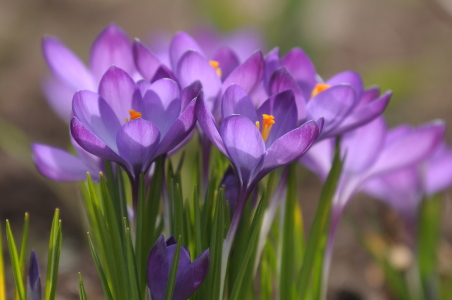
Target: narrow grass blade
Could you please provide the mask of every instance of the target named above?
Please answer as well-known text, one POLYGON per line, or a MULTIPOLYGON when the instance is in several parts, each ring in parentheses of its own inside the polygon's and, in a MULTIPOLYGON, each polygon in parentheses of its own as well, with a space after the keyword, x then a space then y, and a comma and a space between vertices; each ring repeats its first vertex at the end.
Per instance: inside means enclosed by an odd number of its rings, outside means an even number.
POLYGON ((323 237, 326 233, 326 229, 329 224, 329 220, 332 201, 340 176, 342 169, 343 162, 340 156, 340 137, 336 141, 336 146, 333 163, 329 174, 323 187, 316 213, 310 232, 307 242, 306 249, 303 260, 303 264, 297 277, 297 294, 298 299, 305 299, 307 292, 310 279, 315 260, 315 256, 318 251, 324 251, 324 249, 320 249, 321 242, 323 237))
POLYGON ((10 254, 13 272, 15 283, 16 289, 19 296, 20 300, 26 300, 26 294, 24 284, 22 277, 22 271, 20 267, 20 261, 12 231, 8 220, 6 220, 6 232, 8 245, 8 249, 10 254))
MULTIPOLYGON (((20 262, 20 267, 22 271, 22 277, 25 273, 25 255, 27 244, 28 235, 29 221, 29 214, 25 213, 23 230, 22 235, 21 245, 20 252, 19 260, 20 262)), ((20 299, 18 293, 16 289, 14 298, 15 300, 19 300, 20 299)))
POLYGON ((113 297, 110 290, 106 276, 101 264, 98 256, 94 248, 89 232, 87 233, 88 237, 89 245, 96 267, 97 271, 99 275, 101 283, 102 286, 107 300, 113 300, 113 297))
POLYGON ((131 296, 131 299, 142 299, 140 287, 139 285, 137 269, 135 256, 133 247, 130 233, 130 229, 128 226, 126 218, 124 218, 124 228, 126 240, 125 242, 126 254, 127 273, 128 275, 130 289, 129 292, 131 296))
POLYGON ((165 294, 165 300, 171 300, 173 299, 174 289, 176 281, 177 272, 180 254, 180 249, 181 245, 180 244, 181 240, 181 236, 179 236, 176 247, 176 249, 171 266, 165 294))
POLYGON ((80 300, 87 300, 87 298, 83 282, 81 273, 80 272, 78 273, 79 279, 79 292, 80 300))
POLYGON ((420 220, 418 230, 418 236, 417 253, 419 273, 425 298, 428 299, 434 299, 438 298, 437 284, 435 276, 435 271, 437 268, 437 260, 438 246, 440 238, 441 223, 443 210, 442 203, 440 196, 436 195, 429 199, 423 201, 420 208, 420 220))
POLYGON ((57 208, 55 211, 51 229, 49 244, 48 260, 47 267, 46 289, 45 300, 54 300, 55 297, 58 274, 59 261, 61 248, 62 239, 61 220, 59 220, 59 211, 57 208))
POLYGON ((224 214, 225 205, 224 192, 224 188, 221 188, 218 194, 216 205, 215 213, 212 230, 210 250, 211 256, 210 269, 208 277, 210 278, 209 283, 210 295, 211 295, 209 299, 222 299, 222 295, 220 295, 221 288, 222 284, 221 279, 222 257, 223 244, 224 238, 224 214))
POLYGON ((0 300, 6 300, 6 296, 5 279, 4 257, 3 254, 3 236, 1 232, 2 232, 1 225, 0 226, 0 250, 1 248, 0 255, 0 300))
POLYGON ((286 206, 284 210, 283 225, 281 233, 282 237, 281 267, 279 274, 280 274, 279 283, 279 299, 292 299, 291 295, 294 287, 293 277, 295 270, 294 258, 295 254, 294 252, 295 244, 294 240, 295 226, 295 215, 294 213, 297 207, 296 203, 297 201, 295 164, 288 165, 288 181, 287 194, 285 204, 286 206))
POLYGON ((247 271, 251 275, 253 270, 253 266, 249 265, 252 254, 256 251, 257 247, 258 239, 264 213, 262 208, 266 206, 267 198, 266 194, 264 194, 256 210, 248 235, 248 242, 244 256, 236 279, 229 300, 235 300, 239 299, 239 297, 243 280, 247 271))

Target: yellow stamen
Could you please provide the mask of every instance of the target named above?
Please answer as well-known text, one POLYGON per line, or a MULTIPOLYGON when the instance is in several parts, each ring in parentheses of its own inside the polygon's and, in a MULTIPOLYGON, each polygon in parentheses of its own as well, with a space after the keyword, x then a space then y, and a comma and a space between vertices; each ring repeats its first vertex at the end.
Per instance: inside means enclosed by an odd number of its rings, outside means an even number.
POLYGON ((269 136, 270 131, 273 125, 274 123, 275 125, 274 116, 272 115, 263 114, 262 116, 263 118, 263 122, 261 134, 264 140, 264 142, 266 142, 269 136))
POLYGON ((126 118, 126 122, 128 122, 135 119, 142 117, 142 114, 141 113, 136 111, 132 109, 133 110, 129 110, 130 119, 128 118, 126 118))
POLYGON ((210 60, 209 63, 214 69, 219 77, 221 78, 222 76, 222 71, 220 67, 218 66, 220 65, 218 61, 210 60))
POLYGON ((319 83, 318 85, 317 83, 313 90, 311 94, 311 98, 315 96, 319 93, 331 87, 330 86, 330 85, 322 83, 319 83))

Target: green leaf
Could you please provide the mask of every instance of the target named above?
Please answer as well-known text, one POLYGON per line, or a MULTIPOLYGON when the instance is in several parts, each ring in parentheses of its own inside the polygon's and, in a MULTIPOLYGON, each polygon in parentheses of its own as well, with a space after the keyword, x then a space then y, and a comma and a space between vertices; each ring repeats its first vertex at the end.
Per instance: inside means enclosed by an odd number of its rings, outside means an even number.
POLYGON ((56 209, 55 211, 51 229, 49 244, 48 260, 47 269, 46 287, 45 300, 54 300, 55 298, 56 288, 58 276, 58 270, 62 239, 61 220, 59 220, 59 209, 56 209))
POLYGON ((324 252, 324 249, 321 249, 321 242, 327 232, 330 219, 330 213, 332 202, 340 176, 342 169, 343 162, 340 156, 340 138, 337 138, 333 163, 325 183, 321 192, 320 198, 316 213, 307 242, 306 249, 303 260, 303 264, 297 277, 297 294, 298 299, 305 299, 307 292, 315 260, 315 256, 318 251, 324 252))
POLYGON ((1 233, 2 232, 1 225, 0 226, 0 248, 2 251, 0 251, 0 300, 6 300, 6 296, 5 279, 4 258, 3 253, 3 236, 1 233))
MULTIPOLYGON (((25 213, 23 230, 22 234, 22 238, 20 252, 20 265, 22 272, 22 274, 25 274, 25 261, 27 242, 28 237, 29 219, 29 214, 25 213)), ((15 300, 19 300, 20 299, 17 291, 16 289, 14 298, 15 300)))
POLYGON ((181 240, 181 236, 179 236, 176 247, 176 250, 174 254, 172 263, 166 288, 165 296, 164 300, 172 300, 173 298, 174 289, 176 281, 177 272, 180 254, 180 249, 181 245, 180 244, 181 240))
POLYGON ((13 272, 16 288, 17 291, 21 300, 26 300, 26 294, 22 277, 22 272, 20 264, 19 256, 17 250, 16 245, 10 225, 8 220, 6 220, 6 232, 8 245, 8 249, 10 254, 13 272))
POLYGON ((210 255, 211 259, 209 275, 209 287, 211 292, 209 299, 221 299, 222 297, 220 294, 222 282, 221 281, 222 255, 224 236, 224 215, 225 205, 224 192, 224 188, 221 188, 218 194, 216 204, 215 214, 213 222, 211 241, 210 250, 210 255))
POLYGON ((107 299, 108 300, 113 300, 113 297, 110 290, 106 276, 101 264, 98 256, 94 248, 94 246, 90 236, 89 232, 87 233, 88 237, 89 245, 96 267, 97 271, 99 275, 104 292, 107 299))
POLYGON ((131 299, 142 299, 138 278, 137 268, 136 267, 136 262, 132 242, 130 234, 130 229, 128 226, 126 217, 124 220, 124 227, 126 239, 126 263, 128 268, 127 270, 129 282, 130 289, 131 299))
POLYGON ((79 290, 80 300, 87 300, 87 298, 83 282, 81 273, 80 272, 78 273, 79 277, 79 290))
POLYGON ((279 287, 280 299, 291 299, 292 292, 294 284, 292 279, 295 271, 294 258, 295 253, 294 252, 295 245, 294 241, 295 223, 295 214, 297 197, 295 164, 290 164, 288 167, 288 185, 283 218, 283 226, 280 234, 282 237, 281 264, 279 283, 279 287))
MULTIPOLYGON (((424 293, 426 299, 432 298, 432 293, 437 294, 437 278, 435 276, 435 271, 437 268, 437 257, 441 228, 441 223, 443 210, 441 198, 438 194, 429 199, 425 200, 421 203, 419 212, 420 214, 419 219, 417 253, 419 273, 424 293)), ((433 298, 437 298, 436 294, 433 298)))
POLYGON ((255 213, 250 229, 248 233, 248 243, 246 247, 245 254, 241 263, 239 271, 232 290, 229 300, 234 300, 238 299, 241 291, 242 282, 245 276, 247 270, 252 277, 253 266, 249 265, 250 259, 253 253, 256 251, 258 239, 263 217, 263 207, 266 207, 267 197, 265 193, 261 199, 255 213))

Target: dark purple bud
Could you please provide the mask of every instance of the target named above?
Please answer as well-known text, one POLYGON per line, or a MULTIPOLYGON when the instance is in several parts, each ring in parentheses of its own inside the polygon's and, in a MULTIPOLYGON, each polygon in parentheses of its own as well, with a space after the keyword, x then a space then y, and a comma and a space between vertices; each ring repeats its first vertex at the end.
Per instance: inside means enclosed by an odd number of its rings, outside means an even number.
MULTIPOLYGON (((148 257, 147 276, 148 285, 152 300, 163 300, 165 296, 166 288, 172 262, 176 248, 175 239, 171 236, 166 242, 162 234, 154 244, 148 257)), ((196 290, 201 284, 205 278, 209 269, 209 249, 205 250, 198 258, 191 262, 189 250, 185 247, 181 247, 181 250, 178 264, 178 268, 174 290, 173 300, 187 300, 196 290)))
POLYGON ((41 298, 41 290, 40 273, 38 260, 36 255, 33 249, 30 258, 30 263, 28 275, 27 299, 28 300, 40 300, 41 298))

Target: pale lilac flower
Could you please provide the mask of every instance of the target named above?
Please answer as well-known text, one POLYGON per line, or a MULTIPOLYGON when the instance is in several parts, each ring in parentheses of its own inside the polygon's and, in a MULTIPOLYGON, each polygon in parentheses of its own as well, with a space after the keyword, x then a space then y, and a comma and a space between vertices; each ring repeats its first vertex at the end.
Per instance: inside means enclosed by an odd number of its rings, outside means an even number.
POLYGON ((73 112, 74 116, 71 122, 71 133, 78 144, 87 151, 103 159, 113 161, 121 165, 135 184, 141 172, 146 172, 154 159, 171 151, 187 138, 196 123, 195 109, 195 100, 191 101, 186 108, 182 109, 181 93, 177 83, 170 79, 160 79, 152 84, 142 81, 137 84, 124 70, 112 66, 105 74, 100 83, 99 94, 89 91, 79 91, 74 95, 73 106, 73 112))
POLYGON ((93 44, 90 55, 89 68, 68 48, 57 38, 48 36, 43 39, 42 44, 42 51, 47 64, 53 76, 45 81, 43 87, 46 97, 50 105, 59 116, 68 123, 71 119, 72 99, 74 93, 79 90, 88 90, 96 92, 101 78, 106 71, 113 65, 114 65, 124 70, 137 80, 139 78, 134 64, 132 52, 132 46, 129 38, 123 30, 114 24, 109 24, 98 36, 93 44))
POLYGON ((452 150, 450 150, 443 141, 430 158, 415 165, 393 172, 376 177, 365 184, 363 191, 368 194, 386 203, 398 212, 403 218, 409 229, 414 229, 418 213, 419 205, 423 199, 430 197, 444 190, 452 185, 452 150))
POLYGON ((312 62, 303 50, 296 48, 290 51, 280 60, 279 51, 277 47, 265 56, 266 66, 263 83, 257 96, 252 97, 258 106, 263 94, 272 95, 291 88, 295 94, 299 121, 302 122, 307 119, 317 119, 322 116, 326 122, 320 136, 320 139, 339 135, 370 122, 382 113, 388 103, 392 92, 387 92, 381 96, 378 87, 372 87, 364 90, 363 82, 360 75, 352 71, 347 71, 337 74, 324 82, 317 74, 315 67, 312 62))
POLYGON ((103 171, 103 160, 98 157, 91 154, 86 151, 77 144, 71 136, 71 143, 75 150, 76 155, 70 153, 62 149, 61 149, 47 145, 36 143, 32 144, 33 158, 36 167, 40 173, 51 180, 60 181, 81 181, 86 179, 88 173, 90 173, 93 179, 97 181, 99 178, 99 173, 103 171))

